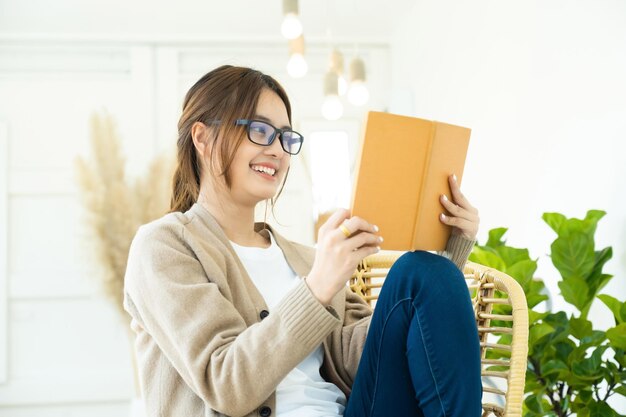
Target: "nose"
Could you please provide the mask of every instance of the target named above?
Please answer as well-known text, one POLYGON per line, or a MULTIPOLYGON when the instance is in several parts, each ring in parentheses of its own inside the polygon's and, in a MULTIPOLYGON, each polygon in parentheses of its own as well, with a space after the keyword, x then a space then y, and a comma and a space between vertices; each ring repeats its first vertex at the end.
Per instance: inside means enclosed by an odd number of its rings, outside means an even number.
POLYGON ((282 147, 281 142, 281 137, 279 133, 278 132, 274 140, 271 145, 266 147, 266 154, 274 156, 274 157, 279 159, 283 157, 285 153, 285 152, 282 147))

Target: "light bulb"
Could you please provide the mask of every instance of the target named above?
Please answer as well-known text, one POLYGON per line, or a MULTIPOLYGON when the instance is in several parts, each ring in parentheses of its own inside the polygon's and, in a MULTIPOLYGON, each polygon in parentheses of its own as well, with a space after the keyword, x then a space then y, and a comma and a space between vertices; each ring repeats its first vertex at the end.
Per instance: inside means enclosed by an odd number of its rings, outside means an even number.
POLYGON ((346 77, 340 76, 338 78, 338 94, 341 96, 345 96, 348 90, 348 84, 345 78, 346 77))
POLYGON ((303 33, 303 29, 302 24, 297 14, 291 13, 287 13, 284 17, 281 27, 281 32, 284 37, 288 39, 294 39, 298 37, 303 33))
POLYGON ((361 106, 367 103, 369 99, 369 92, 364 82, 359 80, 356 80, 351 82, 348 92, 348 101, 352 104, 356 106, 361 106))
POLYGON ((323 117, 328 120, 338 120, 342 116, 343 112, 343 105, 341 101, 337 95, 329 95, 325 97, 321 110, 323 117))
POLYGON ((287 65, 287 71, 290 76, 294 78, 301 78, 307 73, 308 69, 308 65, 303 55, 298 53, 293 53, 289 59, 287 65))

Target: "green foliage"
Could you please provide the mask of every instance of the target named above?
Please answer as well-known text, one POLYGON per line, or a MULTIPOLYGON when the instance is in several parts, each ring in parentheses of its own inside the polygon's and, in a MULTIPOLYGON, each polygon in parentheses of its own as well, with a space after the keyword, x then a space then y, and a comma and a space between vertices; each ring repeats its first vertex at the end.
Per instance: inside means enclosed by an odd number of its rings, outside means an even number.
MULTIPOLYGON (((509 247, 503 239, 508 229, 497 228, 490 231, 486 244, 474 246, 470 260, 500 270, 516 279, 525 292, 529 309, 529 348, 525 390, 526 396, 523 407, 525 417, 546 416, 563 417, 575 414, 580 417, 620 417, 605 401, 613 395, 626 396, 626 303, 606 294, 598 294, 613 276, 603 273, 603 267, 612 257, 612 247, 595 250, 595 234, 598 222, 606 213, 591 209, 583 219, 569 218, 559 213, 546 213, 541 217, 557 235, 551 246, 550 259, 561 277, 558 284, 562 298, 580 312, 569 316, 563 311, 553 312, 538 310, 539 304, 548 299, 543 281, 534 277, 537 267, 537 259, 532 259, 527 249, 509 247), (598 298, 613 314, 616 325, 605 331, 595 329, 587 317, 592 304, 598 298)), ((494 305, 494 314, 510 314, 510 306, 494 305)), ((487 352, 490 358, 502 358, 510 356, 506 351, 487 352)), ((510 326, 509 322, 497 322, 497 326, 510 326)), ((512 336, 507 335, 500 338, 501 343, 512 336)))

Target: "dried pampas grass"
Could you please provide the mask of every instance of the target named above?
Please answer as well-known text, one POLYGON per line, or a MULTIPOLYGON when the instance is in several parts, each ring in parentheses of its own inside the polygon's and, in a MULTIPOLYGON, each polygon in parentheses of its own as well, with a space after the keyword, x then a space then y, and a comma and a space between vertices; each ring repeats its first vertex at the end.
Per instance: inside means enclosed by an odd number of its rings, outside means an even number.
POLYGON ((91 146, 92 154, 86 159, 79 156, 76 161, 77 178, 85 211, 85 228, 89 252, 97 267, 95 271, 104 292, 124 319, 129 319, 123 308, 123 285, 130 244, 139 226, 162 216, 169 210, 171 182, 175 166, 175 158, 170 155, 161 155, 151 163, 145 175, 132 181, 125 177, 125 161, 113 119, 109 114, 94 114, 91 119, 91 146))

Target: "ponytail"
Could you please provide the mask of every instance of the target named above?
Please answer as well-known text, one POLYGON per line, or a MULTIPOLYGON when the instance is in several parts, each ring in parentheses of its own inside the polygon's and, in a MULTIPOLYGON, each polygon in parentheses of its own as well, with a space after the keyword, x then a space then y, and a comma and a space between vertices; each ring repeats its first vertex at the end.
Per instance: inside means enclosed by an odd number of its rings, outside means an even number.
POLYGON ((195 167, 191 169, 185 166, 188 159, 182 158, 179 154, 178 159, 178 165, 173 177, 172 190, 172 194, 170 206, 170 212, 185 212, 191 208, 198 198, 200 188, 199 173, 195 167))

